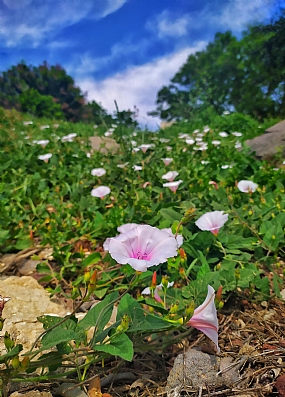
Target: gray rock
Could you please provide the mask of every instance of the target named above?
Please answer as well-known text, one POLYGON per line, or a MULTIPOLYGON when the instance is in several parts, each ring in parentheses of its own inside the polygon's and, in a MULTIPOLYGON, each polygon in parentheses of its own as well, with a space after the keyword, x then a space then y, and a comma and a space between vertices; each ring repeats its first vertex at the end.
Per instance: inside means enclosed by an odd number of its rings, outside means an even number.
POLYGON ((90 137, 89 139, 93 150, 103 152, 101 153, 115 152, 119 150, 120 146, 115 140, 111 138, 105 137, 93 136, 95 137, 90 137))
POLYGON ((283 157, 285 154, 285 120, 267 129, 265 133, 253 139, 246 141, 246 145, 250 148, 251 152, 255 152, 255 156, 259 159, 264 160, 272 160, 275 155, 279 154, 283 157))
POLYGON ((213 387, 228 386, 230 387, 239 380, 239 375, 238 370, 240 366, 238 361, 234 366, 230 357, 226 357, 221 359, 217 356, 207 354, 197 349, 190 349, 183 354, 178 355, 174 362, 174 365, 167 380, 166 391, 168 397, 175 397, 180 395, 179 391, 185 388, 190 388, 196 390, 206 387, 213 388, 213 387))

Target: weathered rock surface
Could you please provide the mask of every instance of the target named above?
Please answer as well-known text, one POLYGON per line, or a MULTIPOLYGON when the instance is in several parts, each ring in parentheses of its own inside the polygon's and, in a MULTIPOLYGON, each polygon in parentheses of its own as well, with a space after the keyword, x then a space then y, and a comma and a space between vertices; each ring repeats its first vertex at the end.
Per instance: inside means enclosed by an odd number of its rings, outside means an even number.
MULTIPOLYGON (((42 323, 37 321, 37 317, 46 314, 52 314, 64 317, 68 311, 63 307, 51 301, 49 297, 49 293, 33 278, 29 276, 18 277, 14 276, 10 276, 0 282, 0 295, 4 297, 8 296, 12 298, 5 306, 3 312, 3 318, 5 318, 4 326, 1 334, 9 332, 16 342, 23 345, 23 353, 30 350, 31 346, 36 339, 44 330, 42 323)), ((0 354, 4 354, 6 351, 3 341, 3 337, 0 340, 0 354)))
POLYGON ((93 150, 102 152, 103 153, 114 152, 118 151, 120 147, 118 143, 113 139, 112 138, 95 136, 89 138, 93 150))
POLYGON ((196 390, 206 387, 217 387, 225 385, 230 386, 239 379, 238 366, 231 366, 231 358, 226 357, 226 362, 223 363, 219 357, 205 353, 197 349, 190 349, 183 354, 178 355, 174 361, 174 365, 167 380, 166 391, 168 397, 175 397, 180 395, 179 390, 183 389, 183 387, 192 388, 196 390), (222 370, 222 374, 217 375, 220 370, 222 370), (225 370, 227 366, 231 370, 225 370))
POLYGON ((245 141, 247 145, 253 153, 254 151, 256 157, 262 160, 271 160, 275 155, 279 153, 285 157, 285 120, 267 129, 265 133, 253 139, 245 141))

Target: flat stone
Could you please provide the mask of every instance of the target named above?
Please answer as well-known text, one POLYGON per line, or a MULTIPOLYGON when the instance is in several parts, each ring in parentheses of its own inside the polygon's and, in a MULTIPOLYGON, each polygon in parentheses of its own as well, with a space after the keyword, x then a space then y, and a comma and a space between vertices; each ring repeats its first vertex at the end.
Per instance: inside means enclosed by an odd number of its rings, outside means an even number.
MULTIPOLYGON (((29 276, 18 277, 14 276, 10 276, 0 282, 0 295, 4 297, 8 296, 12 299, 6 303, 3 312, 3 317, 5 320, 3 329, 1 333, 4 335, 6 331, 15 339, 15 342, 23 345, 23 349, 22 353, 29 351, 33 343, 40 334, 44 331, 42 324, 36 318, 45 314, 56 315, 63 317, 67 314, 67 309, 51 301, 48 292, 33 278, 29 276)), ((0 354, 5 354, 6 350, 3 342, 3 338, 0 338, 0 354)))
POLYGON ((115 140, 111 138, 105 137, 93 136, 95 137, 90 137, 89 139, 93 150, 102 152, 103 153, 113 152, 113 153, 119 150, 120 146, 115 140))
POLYGON ((269 160, 269 161, 273 159, 275 155, 280 154, 281 156, 285 156, 285 120, 267 129, 265 133, 253 139, 246 141, 246 145, 250 148, 251 152, 254 153, 257 158, 263 160, 269 160))

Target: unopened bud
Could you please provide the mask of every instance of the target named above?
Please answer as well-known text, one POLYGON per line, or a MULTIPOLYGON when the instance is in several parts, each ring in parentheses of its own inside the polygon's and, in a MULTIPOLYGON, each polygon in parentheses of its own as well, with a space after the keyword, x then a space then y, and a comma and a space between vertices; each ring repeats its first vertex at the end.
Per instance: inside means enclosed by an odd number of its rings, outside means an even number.
POLYGON ((192 301, 189 306, 187 306, 185 310, 186 318, 189 319, 193 316, 195 307, 194 301, 192 301))
POLYGON ((158 272, 154 271, 152 278, 151 286, 154 288, 156 287, 157 283, 157 273, 158 272))
POLYGON ((124 315, 121 321, 121 324, 117 327, 117 331, 122 332, 126 332, 129 327, 130 320, 128 316, 126 315, 124 315))
POLYGON ((22 370, 26 370, 29 365, 30 361, 29 357, 25 356, 27 357, 24 357, 20 364, 20 369, 22 370))
POLYGON ((189 208, 184 214, 184 216, 181 220, 181 223, 184 224, 185 224, 191 221, 195 216, 196 208, 194 207, 189 208))
POLYGON ((217 300, 215 301, 219 303, 220 301, 221 303, 222 297, 222 287, 221 285, 218 289, 218 291, 217 291, 215 299, 217 300))
POLYGON ((11 364, 14 369, 18 369, 20 367, 20 363, 21 364, 18 356, 17 356, 13 357, 13 358, 11 362, 11 364))
POLYGON ((15 344, 13 340, 10 336, 8 332, 6 331, 5 335, 4 336, 4 343, 7 350, 9 351, 13 348, 15 344))

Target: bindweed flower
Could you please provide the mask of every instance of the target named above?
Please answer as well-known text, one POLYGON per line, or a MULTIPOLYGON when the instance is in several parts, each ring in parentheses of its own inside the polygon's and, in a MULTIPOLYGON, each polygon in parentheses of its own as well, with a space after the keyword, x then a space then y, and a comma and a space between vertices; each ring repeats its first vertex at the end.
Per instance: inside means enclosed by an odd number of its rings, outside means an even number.
POLYGON ((219 187, 218 183, 214 181, 209 181, 209 184, 215 186, 213 187, 217 190, 219 187))
POLYGON ((230 111, 226 110, 223 112, 223 115, 229 115, 230 113, 230 111))
POLYGON ((200 130, 199 129, 195 129, 193 132, 193 134, 196 134, 200 132, 200 130))
POLYGON ((210 163, 210 162, 205 160, 201 160, 201 164, 204 165, 206 165, 210 163))
POLYGON ((210 131, 210 127, 209 126, 205 126, 203 130, 206 134, 208 132, 210 131))
POLYGON ((183 181, 181 180, 177 181, 169 182, 163 184, 163 187, 169 187, 171 190, 172 191, 175 193, 176 192, 178 187, 183 181))
POLYGON ((179 139, 190 139, 190 138, 189 134, 185 133, 181 133, 178 135, 179 139))
POLYGON ((64 142, 73 142, 73 139, 78 135, 75 133, 71 133, 67 135, 63 137, 62 137, 61 141, 64 142))
POLYGON ((188 321, 188 325, 197 329, 202 332, 215 343, 218 353, 220 350, 218 344, 218 324, 217 313, 214 301, 215 297, 215 292, 213 288, 208 284, 208 293, 206 298, 204 302, 198 307, 194 311, 192 318, 188 321))
POLYGON ((109 187, 105 186, 100 186, 91 190, 91 196, 101 198, 101 199, 107 195, 110 194, 111 190, 109 187))
POLYGON ((203 142, 203 137, 199 137, 197 133, 197 136, 195 140, 197 141, 195 142, 203 142))
POLYGON ((170 142, 170 139, 162 138, 161 138, 158 140, 162 143, 166 143, 170 142))
POLYGON ((32 125, 33 123, 33 121, 24 121, 23 124, 25 126, 32 125))
POLYGON ((166 166, 170 164, 173 160, 173 158, 163 158, 162 160, 166 166))
POLYGON ((246 193, 251 193, 255 191, 258 187, 259 186, 255 183, 249 180, 242 180, 238 182, 237 186, 240 191, 246 193))
MULTIPOLYGON (((154 299, 158 302, 163 303, 163 301, 159 295, 159 291, 163 288, 163 284, 161 283, 155 287, 154 294, 154 299)), ((148 287, 141 292, 142 295, 151 295, 151 289, 148 287)), ((172 282, 168 282, 167 287, 168 288, 172 287, 174 285, 174 281, 172 282)))
POLYGON ((48 161, 52 156, 52 154, 50 153, 46 153, 48 154, 40 155, 39 154, 38 159, 42 160, 47 163, 48 161))
POLYGON ((225 164, 227 165, 222 165, 221 168, 224 169, 228 169, 234 167, 231 165, 225 164))
POLYGON ((228 133, 227 133, 223 131, 219 133, 219 136, 225 138, 223 137, 228 137, 228 133))
POLYGON ((107 239, 103 246, 105 250, 109 251, 111 257, 121 264, 128 264, 137 271, 143 272, 147 270, 147 268, 166 262, 168 258, 176 256, 179 243, 173 234, 168 230, 161 230, 147 225, 127 224, 117 228, 120 233, 117 237, 107 239))
POLYGON ((127 162, 123 164, 118 164, 117 167, 120 168, 126 168, 129 163, 127 162))
POLYGON ((105 137, 108 137, 112 135, 113 133, 113 131, 106 131, 104 134, 105 137))
POLYGON ((238 149, 242 147, 242 145, 240 141, 237 141, 235 144, 235 148, 238 149))
POLYGON ((132 168, 136 171, 141 171, 143 169, 142 166, 136 165, 135 164, 132 168))
POLYGON ((50 128, 50 126, 48 125, 42 125, 41 127, 40 125, 40 130, 42 130, 50 128))
POLYGON ((214 212, 209 212, 201 216, 195 223, 197 227, 201 230, 205 231, 209 231, 215 235, 217 235, 220 229, 225 223, 228 219, 228 214, 224 214, 224 211, 212 211, 214 212))
POLYGON ((147 150, 155 146, 154 144, 143 144, 138 147, 144 152, 142 153, 146 153, 147 150))
POLYGON ((175 178, 175 177, 179 175, 180 174, 176 171, 170 171, 166 173, 167 174, 162 175, 162 179, 165 179, 169 181, 170 182, 172 182, 175 178))
POLYGON ((103 168, 94 168, 96 169, 92 169, 91 172, 92 176, 96 176, 100 177, 104 175, 105 173, 106 175, 106 170, 103 168))
POLYGON ((166 146, 166 150, 168 151, 172 151, 172 147, 170 146, 166 146))
POLYGON ((236 132, 232 132, 231 134, 237 137, 241 137, 243 134, 241 132, 235 131, 236 132))
POLYGON ((48 138, 47 140, 33 140, 32 143, 34 144, 38 144, 42 146, 43 148, 46 147, 49 142, 48 138))
POLYGON ((188 139, 187 138, 185 142, 189 145, 191 145, 195 143, 195 140, 191 138, 188 139))
POLYGON ((219 146, 221 143, 221 141, 217 140, 213 140, 211 143, 215 146, 219 146))

